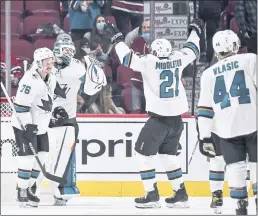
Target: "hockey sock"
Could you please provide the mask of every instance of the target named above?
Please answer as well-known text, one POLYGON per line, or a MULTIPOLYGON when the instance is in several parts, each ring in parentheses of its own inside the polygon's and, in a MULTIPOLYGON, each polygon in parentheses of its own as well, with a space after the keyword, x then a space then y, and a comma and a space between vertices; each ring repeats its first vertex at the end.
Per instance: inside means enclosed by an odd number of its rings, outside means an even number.
MULTIPOLYGON (((29 182, 29 187, 33 186, 33 185, 36 181, 41 171, 39 166, 36 160, 35 160, 33 164, 33 166, 31 174, 31 178, 29 182)), ((44 164, 44 163, 46 159, 45 159, 47 155, 46 152, 38 152, 38 156, 40 161, 41 161, 42 164, 44 164)))
POLYGON ((246 172, 247 170, 246 161, 242 161, 240 162, 234 163, 227 165, 226 170, 227 168, 227 173, 228 181, 230 192, 230 197, 234 199, 240 200, 243 199, 247 199, 248 197, 247 189, 246 184, 246 172))
POLYGON ((251 162, 249 163, 250 171, 250 178, 252 182, 252 187, 253 193, 255 197, 256 199, 257 197, 257 180, 256 171, 257 173, 256 169, 257 163, 251 162))
POLYGON ((153 165, 153 156, 145 156, 140 154, 136 152, 135 157, 137 160, 137 162, 143 184, 146 192, 153 191, 154 189, 154 183, 156 183, 156 175, 155 168, 153 165))
POLYGON ((18 187, 25 189, 28 188, 29 184, 29 179, 30 181, 31 175, 32 165, 34 161, 34 156, 18 156, 18 187))
POLYGON ((166 170, 167 176, 172 185, 173 190, 177 191, 178 190, 180 189, 180 186, 183 182, 181 166, 180 164, 179 157, 175 155, 160 154, 160 157, 166 170))
POLYGON ((225 162, 223 156, 217 156, 214 158, 210 158, 210 169, 209 174, 210 188, 211 192, 214 192, 218 190, 223 190, 224 180, 224 176, 225 172, 224 170, 225 166, 225 162))

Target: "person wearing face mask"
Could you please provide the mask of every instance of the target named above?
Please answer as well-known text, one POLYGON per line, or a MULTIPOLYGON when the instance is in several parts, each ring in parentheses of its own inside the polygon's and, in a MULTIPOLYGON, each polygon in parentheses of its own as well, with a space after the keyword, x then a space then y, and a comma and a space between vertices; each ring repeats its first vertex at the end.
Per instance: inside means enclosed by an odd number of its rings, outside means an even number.
POLYGON ((145 39, 147 42, 150 38, 150 19, 145 19, 140 26, 134 29, 127 34, 125 38, 125 43, 130 47, 135 39, 139 37, 141 37, 145 39))
POLYGON ((77 40, 81 39, 86 32, 90 32, 94 25, 94 20, 99 13, 100 15, 100 10, 103 5, 104 5, 105 1, 103 0, 95 0, 91 1, 91 0, 87 1, 83 0, 73 0, 69 1, 69 6, 68 10, 70 23, 71 31, 71 33, 73 40, 77 40))
POLYGON ((131 43, 131 48, 133 51, 142 55, 147 54, 149 53, 149 49, 150 31, 150 20, 148 19, 143 22, 139 31, 139 36, 133 40, 132 45, 131 43))
POLYGON ((89 41, 90 48, 93 55, 96 56, 107 54, 109 50, 110 45, 110 41, 105 37, 107 36, 103 35, 103 30, 106 23, 105 17, 101 15, 97 16, 94 22, 92 29, 92 31, 85 34, 84 37, 85 39, 86 37, 89 41))

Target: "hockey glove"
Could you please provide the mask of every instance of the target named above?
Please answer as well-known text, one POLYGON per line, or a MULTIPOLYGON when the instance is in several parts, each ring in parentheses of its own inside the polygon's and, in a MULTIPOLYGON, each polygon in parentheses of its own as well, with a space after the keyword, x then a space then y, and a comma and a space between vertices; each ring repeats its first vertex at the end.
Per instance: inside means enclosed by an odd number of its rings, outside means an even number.
POLYGON ((35 137, 38 132, 38 125, 32 124, 27 124, 25 127, 25 132, 24 130, 22 136, 27 142, 31 143, 35 137))
POLYGON ((205 156, 212 158, 216 156, 215 152, 215 148, 214 147, 212 138, 204 138, 203 140, 199 140, 199 147, 201 154, 203 154, 205 156))
POLYGON ((54 110, 52 114, 54 118, 59 119, 57 120, 62 119, 67 119, 69 118, 68 114, 64 108, 60 106, 59 106, 55 108, 54 109, 54 110))
POLYGON ((189 24, 188 29, 188 35, 190 35, 191 31, 194 29, 200 38, 204 30, 204 24, 202 20, 200 19, 193 19, 191 23, 189 24))
POLYGON ((104 35, 108 38, 109 38, 112 44, 115 44, 121 41, 124 41, 124 37, 122 33, 120 31, 115 25, 109 23, 106 23, 105 27, 104 25, 104 35))

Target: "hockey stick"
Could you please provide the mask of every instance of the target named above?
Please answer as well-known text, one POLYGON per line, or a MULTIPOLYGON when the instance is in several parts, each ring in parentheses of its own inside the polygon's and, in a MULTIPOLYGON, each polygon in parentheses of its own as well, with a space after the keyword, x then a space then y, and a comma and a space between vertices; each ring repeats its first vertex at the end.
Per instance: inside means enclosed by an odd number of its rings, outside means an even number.
POLYGON ((190 159, 188 165, 189 166, 192 160, 194 154, 197 148, 199 142, 198 139, 196 143, 193 151, 190 159))
MULTIPOLYGON (((29 146, 32 152, 35 157, 38 164, 44 176, 48 179, 52 181, 58 182, 58 183, 62 184, 64 183, 64 179, 61 177, 56 176, 51 174, 46 171, 45 166, 46 165, 42 165, 41 161, 40 161, 38 156, 32 144, 33 143, 29 143, 29 146)), ((25 129, 18 115, 17 114, 13 104, 5 88, 5 87, 1 81, 1 87, 4 93, 11 108, 13 112, 13 116, 14 114, 21 127, 24 132, 25 130, 25 129)))
MULTIPOLYGON (((194 60, 193 65, 193 79, 192 92, 192 96, 191 111, 191 115, 194 116, 195 112, 195 93, 196 77, 196 71, 197 69, 196 64, 197 60, 198 59, 194 60)), ((197 3, 196 1, 198 0, 193 0, 194 13, 193 16, 194 19, 197 18, 197 3)))

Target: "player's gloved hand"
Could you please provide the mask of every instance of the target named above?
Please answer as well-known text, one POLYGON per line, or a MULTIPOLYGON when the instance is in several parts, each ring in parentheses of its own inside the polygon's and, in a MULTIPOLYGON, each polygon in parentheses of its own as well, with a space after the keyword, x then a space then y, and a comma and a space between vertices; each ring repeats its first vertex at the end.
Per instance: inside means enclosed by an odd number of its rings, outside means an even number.
POLYGON ((29 142, 33 142, 32 141, 35 137, 38 132, 38 125, 32 124, 27 124, 25 127, 25 131, 23 131, 22 137, 27 141, 29 142))
POLYGON ((204 24, 202 20, 200 19, 193 19, 191 23, 189 24, 188 29, 188 35, 190 35, 191 31, 194 29, 200 38, 204 30, 204 24))
POLYGON ((69 118, 68 114, 64 108, 60 106, 56 107, 55 106, 53 113, 52 112, 53 117, 59 120, 60 119, 67 119, 69 118))
POLYGON ((112 44, 115 44, 121 41, 124 41, 124 37, 123 35, 118 28, 114 25, 110 23, 106 23, 106 25, 104 27, 104 35, 108 38, 109 38, 112 44))
POLYGON ((215 157, 216 153, 215 155, 215 149, 214 147, 212 138, 203 138, 203 140, 199 140, 199 147, 201 154, 205 155, 203 156, 212 157, 210 158, 215 157))

